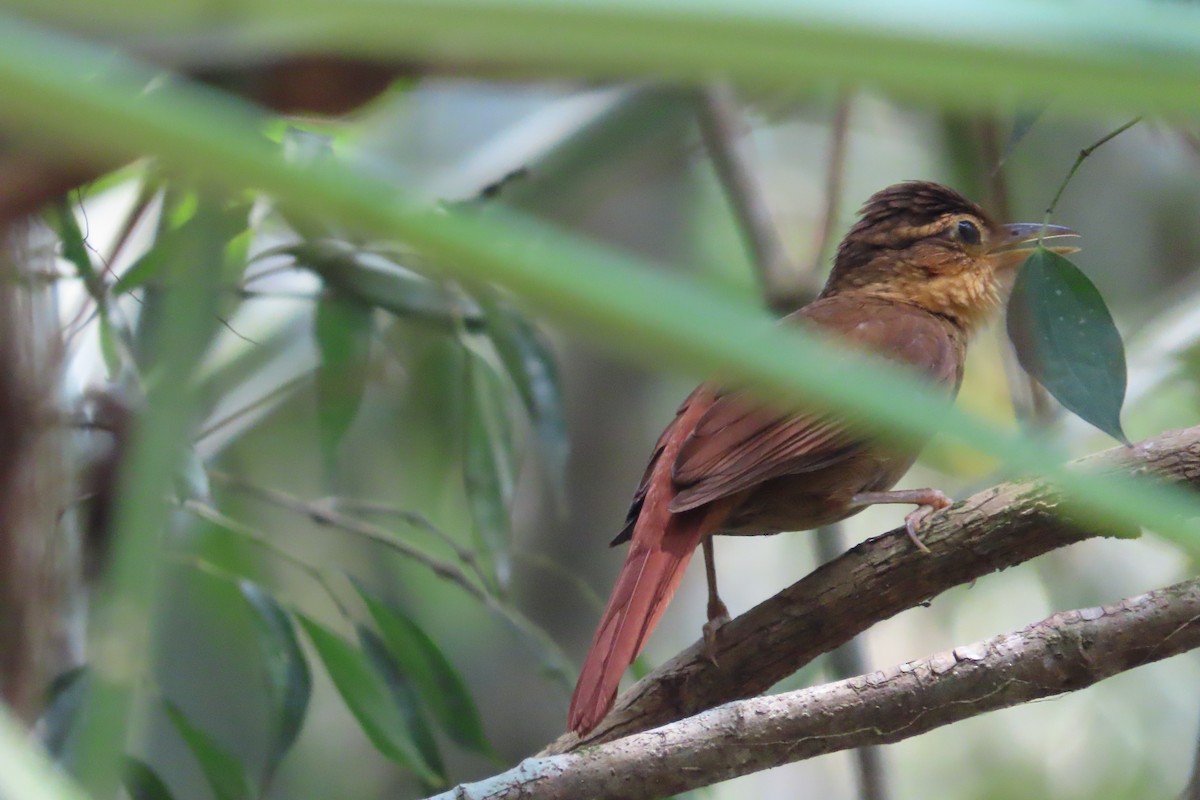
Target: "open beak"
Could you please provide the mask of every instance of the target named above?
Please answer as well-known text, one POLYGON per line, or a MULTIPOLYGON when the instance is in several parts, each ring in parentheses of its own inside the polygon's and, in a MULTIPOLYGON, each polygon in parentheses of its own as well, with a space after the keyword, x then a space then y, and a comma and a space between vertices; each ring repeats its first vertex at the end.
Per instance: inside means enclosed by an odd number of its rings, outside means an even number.
POLYGON ((1039 223, 1013 223, 1000 226, 1004 234, 989 250, 987 255, 998 271, 1019 266, 1038 246, 1039 240, 1050 251, 1060 254, 1076 253, 1080 248, 1072 245, 1052 244, 1048 240, 1080 236, 1076 232, 1066 227, 1039 223))

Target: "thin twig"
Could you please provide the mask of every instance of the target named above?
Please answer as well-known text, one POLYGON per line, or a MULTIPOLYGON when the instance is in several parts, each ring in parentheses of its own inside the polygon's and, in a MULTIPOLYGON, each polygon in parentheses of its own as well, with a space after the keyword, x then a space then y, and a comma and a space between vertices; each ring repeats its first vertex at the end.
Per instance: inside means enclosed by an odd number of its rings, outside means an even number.
POLYGON ((527 642, 533 652, 541 658, 543 668, 554 676, 560 689, 569 693, 573 678, 574 670, 556 643, 534 623, 520 612, 502 602, 486 588, 474 584, 466 573, 453 564, 431 555, 398 538, 387 530, 275 489, 258 486, 218 470, 209 470, 208 475, 211 480, 270 504, 303 516, 320 525, 344 531, 382 545, 409 558, 460 588, 502 619, 527 642))
MULTIPOLYGON (((276 275, 297 270, 297 265, 293 262, 266 268, 252 274, 245 275, 242 280, 242 288, 252 282, 276 275)), ((284 248, 274 248, 260 252, 249 259, 247 265, 248 266, 263 258, 284 255, 292 255, 294 249, 291 245, 284 248)))
POLYGON ((245 539, 298 569, 319 585, 346 619, 354 619, 348 609, 343 603, 322 571, 317 567, 278 546, 265 535, 249 526, 224 514, 214 507, 194 499, 189 499, 182 503, 183 509, 195 515, 245 539))
POLYGON ((1117 136, 1134 126, 1142 120, 1140 116, 1134 118, 1110 132, 1089 146, 1081 150, 1072 166, 1045 211, 1045 222, 1048 223, 1065 189, 1083 162, 1097 149, 1117 136))
POLYGON ((147 178, 143 178, 142 186, 133 206, 127 215, 125 221, 117 235, 105 265, 104 277, 111 277, 111 268, 117 261, 138 225, 161 190, 160 186, 147 178))
POLYGON ((1200 741, 1194 749, 1193 761, 1191 773, 1189 781, 1178 800, 1200 800, 1200 741))
POLYGON ((770 307, 780 312, 792 311, 804 300, 804 293, 798 273, 788 258, 756 174, 738 146, 741 122, 736 99, 731 88, 725 84, 714 84, 702 90, 698 105, 698 119, 701 135, 718 178, 732 207, 770 307))
POLYGON ((462 545, 447 533, 436 526, 426 516, 413 511, 371 501, 337 496, 324 499, 322 503, 348 512, 393 517, 436 538, 450 548, 458 559, 472 570, 483 585, 487 585, 487 579, 483 572, 476 551, 462 545))
MULTIPOLYGON (((877 746, 864 746, 853 750, 851 754, 855 762, 860 800, 886 800, 890 796, 882 750, 877 746)), ((828 657, 830 672, 834 680, 844 680, 867 672, 862 636, 850 640, 830 653, 828 657)), ((814 534, 815 549, 820 563, 827 563, 842 555, 846 548, 841 524, 821 526, 814 534)))
MULTIPOLYGON (((121 254, 133 231, 142 219, 159 190, 157 186, 152 186, 149 182, 144 180, 140 192, 117 235, 107 260, 100 256, 104 267, 99 276, 102 291, 107 292, 108 286, 103 279, 111 277, 113 265, 121 254)), ((91 319, 84 320, 96 297, 90 292, 82 301, 79 308, 65 327, 66 331, 78 330, 91 319)))
POLYGON ((830 147, 827 159, 824 190, 825 201, 821 219, 816 232, 816 245, 809 274, 810 280, 821 274, 823 265, 831 247, 842 197, 849 122, 852 96, 846 92, 838 99, 830 131, 830 147))
POLYGON ((385 529, 359 519, 341 514, 326 505, 309 502, 282 491, 253 484, 238 477, 218 470, 209 470, 208 474, 211 480, 260 500, 308 518, 316 524, 340 530, 386 547, 425 567, 441 578, 457 585, 473 597, 482 601, 486 599, 486 592, 458 567, 451 563, 430 554, 406 542, 385 529))
POLYGON ((307 381, 311 380, 311 374, 303 374, 281 385, 259 398, 212 423, 198 434, 197 441, 202 441, 229 425, 260 408, 272 402, 282 395, 291 392, 307 381))

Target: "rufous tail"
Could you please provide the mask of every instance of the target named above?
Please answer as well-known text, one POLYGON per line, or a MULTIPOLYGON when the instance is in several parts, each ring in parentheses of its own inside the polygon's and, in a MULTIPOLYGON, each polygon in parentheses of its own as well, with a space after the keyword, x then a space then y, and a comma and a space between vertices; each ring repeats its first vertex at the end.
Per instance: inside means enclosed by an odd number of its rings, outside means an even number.
POLYGON ((708 507, 678 514, 667 512, 665 502, 644 510, 636 525, 629 552, 595 634, 571 700, 568 717, 568 728, 582 735, 595 727, 612 707, 622 674, 639 653, 646 638, 656 625, 680 582, 689 561, 703 537, 715 529, 716 509, 708 507))

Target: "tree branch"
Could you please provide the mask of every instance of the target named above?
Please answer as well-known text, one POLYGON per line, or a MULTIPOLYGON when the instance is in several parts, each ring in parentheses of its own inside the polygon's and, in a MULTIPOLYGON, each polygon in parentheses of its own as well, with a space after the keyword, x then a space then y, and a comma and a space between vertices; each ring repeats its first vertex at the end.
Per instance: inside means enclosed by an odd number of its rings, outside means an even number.
MULTIPOLYGON (((612 740, 686 717, 730 700, 755 696, 822 654, 831 651, 879 621, 930 600, 949 588, 1023 562, 1049 551, 1105 532, 1078 526, 1055 488, 1031 481, 1002 484, 979 493, 934 516, 921 536, 932 552, 925 554, 913 548, 901 527, 863 543, 722 627, 713 665, 697 642, 623 693, 606 719, 583 739, 566 733, 543 752, 557 753, 612 740)), ((1200 487, 1200 426, 1164 434, 1129 448, 1120 447, 1080 460, 1078 466, 1102 472, 1147 472, 1200 487)))
POLYGON ((1200 578, 1101 607, 1058 613, 1025 629, 849 680, 773 696, 733 702, 675 724, 574 753, 529 759, 505 774, 440 795, 438 800, 497 800, 533 797, 545 800, 586 797, 596 800, 669 795, 757 771, 849 748, 893 743, 978 714, 1081 689, 1124 671, 1200 647, 1200 578))
POLYGON ((727 197, 752 258, 751 262, 759 274, 763 295, 771 309, 779 313, 790 312, 807 302, 813 294, 805 275, 799 272, 791 262, 781 240, 756 172, 739 146, 741 118, 733 90, 727 84, 715 83, 703 90, 699 98, 698 113, 699 128, 714 169, 727 197))

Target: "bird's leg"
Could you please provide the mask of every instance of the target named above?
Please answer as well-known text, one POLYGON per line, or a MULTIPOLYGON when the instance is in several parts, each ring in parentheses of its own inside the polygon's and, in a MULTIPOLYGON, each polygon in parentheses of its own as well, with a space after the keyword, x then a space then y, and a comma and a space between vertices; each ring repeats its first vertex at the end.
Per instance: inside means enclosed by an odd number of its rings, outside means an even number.
POLYGON ((893 503, 917 504, 918 508, 907 515, 905 519, 905 529, 912 542, 923 552, 929 553, 929 549, 919 538, 918 531, 931 514, 952 505, 952 501, 941 490, 922 489, 858 493, 851 498, 851 506, 862 506, 893 503))
POLYGON ((703 634, 707 658, 716 666, 717 633, 720 627, 730 620, 727 608, 719 596, 717 586, 713 540, 711 533, 703 538, 702 545, 704 556, 708 590, 707 621, 703 627, 703 634))

